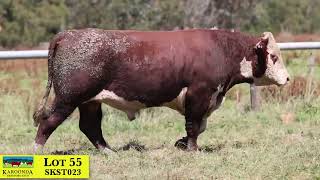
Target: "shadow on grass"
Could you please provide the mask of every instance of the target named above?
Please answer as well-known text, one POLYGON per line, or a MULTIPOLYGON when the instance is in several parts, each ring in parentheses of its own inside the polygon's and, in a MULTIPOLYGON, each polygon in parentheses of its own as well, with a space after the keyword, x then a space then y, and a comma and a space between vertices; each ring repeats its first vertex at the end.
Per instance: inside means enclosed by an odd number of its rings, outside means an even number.
MULTIPOLYGON (((162 145, 158 147, 146 148, 143 144, 136 140, 130 140, 128 143, 118 148, 114 148, 114 151, 119 152, 123 151, 134 150, 142 153, 147 151, 160 149, 164 148, 164 145, 162 145)), ((84 147, 82 148, 73 149, 62 151, 57 151, 51 152, 51 154, 56 155, 70 155, 79 154, 79 152, 89 151, 91 152, 95 152, 99 153, 100 151, 94 148, 88 148, 84 147)))
POLYGON ((164 148, 164 145, 158 146, 159 147, 146 148, 143 144, 136 140, 130 140, 128 143, 123 146, 122 146, 115 151, 127 151, 133 149, 131 150, 135 150, 139 152, 144 152, 148 151, 161 149, 164 148))
POLYGON ((220 151, 227 146, 228 143, 232 148, 237 149, 245 148, 247 147, 259 145, 257 141, 253 139, 250 139, 246 141, 242 141, 226 142, 221 143, 212 145, 205 145, 199 148, 199 149, 201 152, 210 153, 215 153, 220 151))
MULTIPOLYGON (((143 153, 143 152, 161 149, 165 147, 166 146, 162 145, 157 147, 148 148, 140 142, 136 140, 130 140, 128 143, 120 147, 113 149, 117 152, 133 150, 143 153)), ((83 147, 83 148, 72 149, 63 151, 55 151, 50 154, 59 155, 69 155, 78 154, 82 152, 90 151, 91 152, 95 152, 99 155, 100 151, 94 148, 87 148, 83 147)), ((201 152, 208 153, 216 153, 220 151, 226 147, 227 143, 228 142, 224 142, 224 143, 206 145, 199 147, 199 151, 201 152)), ((244 142, 236 141, 232 143, 232 148, 236 148, 237 149, 248 146, 256 145, 258 143, 257 142, 253 140, 249 140, 248 142, 244 142)))
POLYGON ((76 148, 78 149, 73 149, 61 151, 55 151, 50 153, 50 154, 57 155, 76 155, 80 153, 78 152, 82 152, 87 151, 93 152, 97 151, 98 153, 98 150, 94 148, 76 148))

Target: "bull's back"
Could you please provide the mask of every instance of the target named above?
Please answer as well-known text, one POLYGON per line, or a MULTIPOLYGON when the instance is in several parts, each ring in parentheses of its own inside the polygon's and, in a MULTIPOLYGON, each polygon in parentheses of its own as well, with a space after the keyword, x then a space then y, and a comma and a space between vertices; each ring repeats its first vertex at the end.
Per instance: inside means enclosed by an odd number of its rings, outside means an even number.
POLYGON ((186 71, 188 71, 188 67, 192 58, 188 53, 190 53, 190 47, 195 44, 187 44, 191 37, 192 36, 186 37, 183 32, 149 32, 129 31, 125 33, 126 39, 130 45, 125 51, 118 54, 119 65, 116 70, 112 83, 106 85, 105 89, 115 92, 118 95, 128 100, 132 101, 136 100, 145 104, 148 106, 157 106, 170 101, 177 97, 182 90, 187 84, 186 71))

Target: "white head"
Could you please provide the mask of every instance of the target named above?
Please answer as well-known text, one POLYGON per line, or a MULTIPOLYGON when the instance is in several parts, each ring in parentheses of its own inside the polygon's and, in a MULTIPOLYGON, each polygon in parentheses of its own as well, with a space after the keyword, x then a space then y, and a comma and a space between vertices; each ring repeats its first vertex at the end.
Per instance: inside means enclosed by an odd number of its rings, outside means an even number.
POLYGON ((256 64, 252 64, 253 70, 253 74, 254 84, 258 86, 268 85, 275 84, 279 86, 284 85, 289 81, 289 75, 285 67, 282 59, 280 50, 271 32, 265 32, 262 37, 260 41, 256 44, 255 50, 258 57, 256 64))

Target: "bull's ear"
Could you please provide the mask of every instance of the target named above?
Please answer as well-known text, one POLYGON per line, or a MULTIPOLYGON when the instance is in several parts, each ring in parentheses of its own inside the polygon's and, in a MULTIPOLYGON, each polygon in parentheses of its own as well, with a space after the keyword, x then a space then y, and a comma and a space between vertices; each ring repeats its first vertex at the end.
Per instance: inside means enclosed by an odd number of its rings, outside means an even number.
POLYGON ((258 78, 259 77, 263 76, 264 72, 265 73, 267 66, 267 58, 268 54, 267 49, 269 38, 262 37, 258 43, 256 44, 255 49, 256 56, 257 58, 252 62, 253 70, 253 76, 258 78))
POLYGON ((270 32, 264 32, 263 35, 262 39, 263 38, 264 39, 268 39, 270 41, 275 41, 273 34, 270 32))
POLYGON ((261 49, 267 48, 269 40, 269 36, 268 35, 264 35, 266 36, 261 37, 259 42, 256 44, 255 48, 256 50, 261 49))

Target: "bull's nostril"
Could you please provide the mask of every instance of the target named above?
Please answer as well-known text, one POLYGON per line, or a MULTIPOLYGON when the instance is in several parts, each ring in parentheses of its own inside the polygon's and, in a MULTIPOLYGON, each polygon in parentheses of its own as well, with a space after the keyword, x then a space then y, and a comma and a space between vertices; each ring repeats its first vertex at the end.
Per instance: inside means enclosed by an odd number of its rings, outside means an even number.
POLYGON ((287 76, 287 82, 291 81, 290 80, 289 76, 288 78, 287 76))

